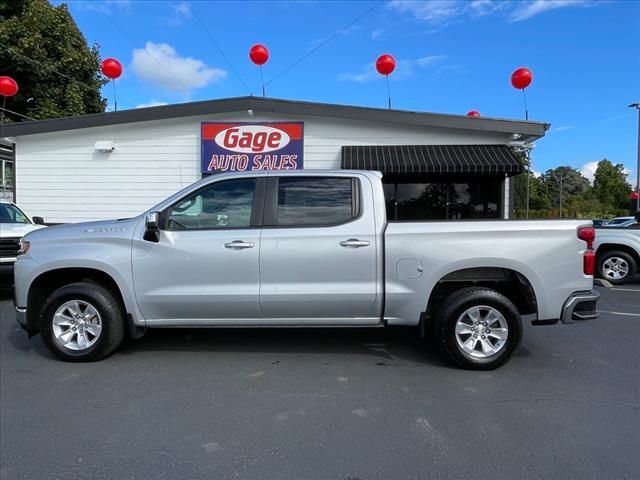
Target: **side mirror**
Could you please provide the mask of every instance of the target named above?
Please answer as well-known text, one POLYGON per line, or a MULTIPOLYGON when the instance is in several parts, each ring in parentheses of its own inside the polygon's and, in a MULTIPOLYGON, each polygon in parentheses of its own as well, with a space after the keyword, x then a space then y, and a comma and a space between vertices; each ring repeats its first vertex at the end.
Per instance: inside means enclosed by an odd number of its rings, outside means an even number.
POLYGON ((32 219, 33 223, 37 225, 43 225, 45 224, 44 219, 43 217, 37 216, 33 216, 32 219))
POLYGON ((159 222, 159 212, 152 212, 146 215, 145 222, 145 227, 144 240, 155 242, 159 242, 159 235, 160 231, 159 222))

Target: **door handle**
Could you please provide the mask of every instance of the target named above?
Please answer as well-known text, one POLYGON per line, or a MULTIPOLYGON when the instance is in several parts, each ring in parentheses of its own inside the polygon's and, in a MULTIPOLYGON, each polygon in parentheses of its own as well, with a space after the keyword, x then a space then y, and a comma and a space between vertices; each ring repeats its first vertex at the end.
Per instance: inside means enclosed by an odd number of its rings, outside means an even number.
POLYGON ((339 242, 341 246, 349 248, 356 248, 368 246, 370 245, 370 241, 364 241, 356 239, 349 239, 347 240, 339 242))
POLYGON ((236 240, 231 242, 227 243, 224 244, 225 248, 237 250, 252 248, 254 247, 254 243, 252 242, 245 242, 240 240, 236 240))

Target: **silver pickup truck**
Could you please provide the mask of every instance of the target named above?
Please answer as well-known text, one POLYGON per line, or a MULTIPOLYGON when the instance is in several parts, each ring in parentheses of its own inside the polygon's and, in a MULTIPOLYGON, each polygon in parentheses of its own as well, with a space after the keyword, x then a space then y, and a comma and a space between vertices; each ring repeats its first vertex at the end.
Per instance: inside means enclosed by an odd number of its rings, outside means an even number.
POLYGON ((302 327, 342 327, 407 326, 434 339, 444 355, 458 365, 470 369, 493 369, 505 363, 522 340, 522 316, 539 325, 595 319, 598 294, 592 291, 595 257, 592 248, 595 231, 589 221, 506 221, 388 222, 381 175, 375 172, 326 170, 215 175, 193 184, 136 218, 57 226, 30 233, 24 238, 15 269, 15 300, 18 322, 31 336, 39 332, 45 344, 56 356, 69 361, 96 361, 114 352, 126 334, 136 338, 152 327, 302 327))

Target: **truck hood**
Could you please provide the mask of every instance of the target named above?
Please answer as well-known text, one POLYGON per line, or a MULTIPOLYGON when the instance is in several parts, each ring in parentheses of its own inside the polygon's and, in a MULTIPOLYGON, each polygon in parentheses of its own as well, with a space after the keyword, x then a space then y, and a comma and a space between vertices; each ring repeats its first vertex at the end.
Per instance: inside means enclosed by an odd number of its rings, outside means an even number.
POLYGON ((40 229, 45 227, 42 225, 29 224, 21 223, 0 223, 0 238, 4 238, 21 237, 25 235, 30 232, 40 229))
POLYGON ((84 239, 94 239, 120 237, 131 237, 135 226, 140 219, 139 217, 125 219, 117 219, 57 225, 35 231, 29 233, 26 238, 31 241, 72 240, 81 238, 84 239))

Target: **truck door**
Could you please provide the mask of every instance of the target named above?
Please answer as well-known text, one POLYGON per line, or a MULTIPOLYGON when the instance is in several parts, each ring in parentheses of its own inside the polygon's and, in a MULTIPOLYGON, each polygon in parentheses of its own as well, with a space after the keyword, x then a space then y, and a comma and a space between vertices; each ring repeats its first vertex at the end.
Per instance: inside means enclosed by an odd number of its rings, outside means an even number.
POLYGON ((261 285, 260 292, 260 304, 265 320, 295 318, 307 320, 309 324, 374 324, 380 321, 380 299, 382 295, 378 290, 377 253, 378 249, 373 208, 365 209, 363 205, 372 206, 372 189, 367 177, 308 175, 271 176, 267 187, 260 256, 261 285))
POLYGON ((160 232, 158 243, 144 240, 140 234, 134 238, 132 264, 136 297, 145 320, 186 320, 190 324, 213 319, 260 318, 259 297, 259 273, 260 219, 264 197, 259 192, 264 190, 266 179, 242 178, 223 180, 209 184, 178 201, 165 212, 166 226, 160 232))

